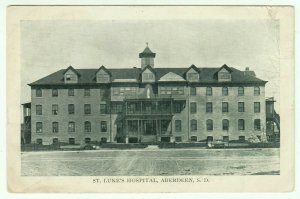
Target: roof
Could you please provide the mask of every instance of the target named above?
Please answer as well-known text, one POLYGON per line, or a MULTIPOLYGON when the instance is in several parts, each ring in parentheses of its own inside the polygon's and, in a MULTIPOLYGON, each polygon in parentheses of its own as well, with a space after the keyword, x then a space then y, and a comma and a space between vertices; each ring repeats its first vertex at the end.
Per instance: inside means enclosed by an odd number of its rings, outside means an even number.
POLYGON ((147 45, 146 47, 142 53, 139 53, 139 58, 148 57, 155 57, 156 53, 153 53, 147 45))
MULTIPOLYGON (((139 78, 141 74, 142 70, 141 68, 104 68, 111 73, 111 82, 121 82, 127 80, 131 81, 135 78, 139 83, 139 78)), ((64 75, 65 69, 62 69, 36 81, 28 85, 31 86, 46 85, 64 85, 64 75)), ((227 83, 266 83, 266 81, 260 79, 254 76, 244 73, 244 71, 241 71, 232 67, 229 68, 232 70, 231 75, 231 82, 227 83)), ((100 69, 75 69, 80 75, 78 79, 78 84, 96 84, 96 77, 95 79, 96 72, 100 69)), ((199 72, 200 79, 199 83, 219 83, 216 77, 215 78, 215 73, 219 71, 220 67, 216 68, 197 68, 199 72)), ((153 68, 153 71, 155 71, 156 79, 158 80, 165 75, 171 72, 177 74, 185 79, 185 73, 190 68, 153 68)))

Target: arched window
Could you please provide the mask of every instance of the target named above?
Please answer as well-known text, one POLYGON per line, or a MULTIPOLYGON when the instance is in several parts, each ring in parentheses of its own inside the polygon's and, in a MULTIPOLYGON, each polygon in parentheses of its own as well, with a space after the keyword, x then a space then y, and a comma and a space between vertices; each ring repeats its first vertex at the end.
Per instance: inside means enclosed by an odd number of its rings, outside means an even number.
POLYGON ((85 121, 84 124, 84 131, 87 132, 91 132, 91 122, 87 121, 85 121))
POLYGON ((239 87, 238 90, 238 96, 243 96, 244 94, 244 87, 239 87))
POLYGON ((238 130, 245 130, 245 124, 244 119, 239 119, 238 122, 238 130))
POLYGON ((259 96, 260 94, 260 88, 258 87, 254 87, 254 94, 255 96, 259 96))
POLYGON ((206 121, 207 130, 209 131, 213 130, 213 120, 209 119, 206 121))
POLYGON ((223 87, 222 90, 222 96, 228 96, 228 88, 227 87, 223 87))
POLYGON ((227 130, 225 131, 229 130, 229 120, 225 119, 222 121, 222 124, 223 130, 227 130))

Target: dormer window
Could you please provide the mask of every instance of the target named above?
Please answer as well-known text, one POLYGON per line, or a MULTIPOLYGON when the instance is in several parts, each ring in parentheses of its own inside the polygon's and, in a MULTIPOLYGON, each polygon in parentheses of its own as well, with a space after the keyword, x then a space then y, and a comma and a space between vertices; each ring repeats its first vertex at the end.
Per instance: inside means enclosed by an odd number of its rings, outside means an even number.
POLYGON ((219 82, 226 82, 231 81, 231 75, 232 69, 228 67, 228 66, 224 64, 217 72, 217 77, 219 82))
POLYGON ((67 68, 64 73, 64 82, 67 83, 77 83, 78 81, 78 79, 80 75, 72 66, 71 66, 67 68))
POLYGON ((186 73, 186 77, 187 81, 192 82, 198 82, 199 80, 199 72, 198 68, 194 65, 193 65, 191 66, 190 66, 186 73))
POLYGON ((101 66, 96 73, 96 82, 99 83, 109 83, 110 81, 111 73, 103 66, 101 66))
POLYGON ((149 66, 146 66, 142 72, 142 82, 153 82, 155 81, 155 77, 153 69, 149 66))

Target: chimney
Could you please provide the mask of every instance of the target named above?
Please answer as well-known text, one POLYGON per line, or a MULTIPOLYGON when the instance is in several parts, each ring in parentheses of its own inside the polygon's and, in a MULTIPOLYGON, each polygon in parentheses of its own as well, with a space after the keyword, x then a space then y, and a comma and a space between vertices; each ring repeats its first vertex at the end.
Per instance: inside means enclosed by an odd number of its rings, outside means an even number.
POLYGON ((244 73, 245 75, 254 76, 255 77, 256 76, 255 72, 249 69, 249 67, 246 67, 244 73))

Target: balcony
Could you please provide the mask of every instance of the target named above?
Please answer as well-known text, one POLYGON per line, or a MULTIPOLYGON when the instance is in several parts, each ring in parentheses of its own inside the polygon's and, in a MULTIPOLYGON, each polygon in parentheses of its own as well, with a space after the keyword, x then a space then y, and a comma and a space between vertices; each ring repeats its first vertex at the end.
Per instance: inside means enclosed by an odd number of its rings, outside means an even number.
POLYGON ((125 99, 125 115, 172 115, 173 113, 172 107, 173 103, 173 99, 171 98, 164 98, 136 99, 138 98, 132 99, 127 99, 129 98, 125 99))

